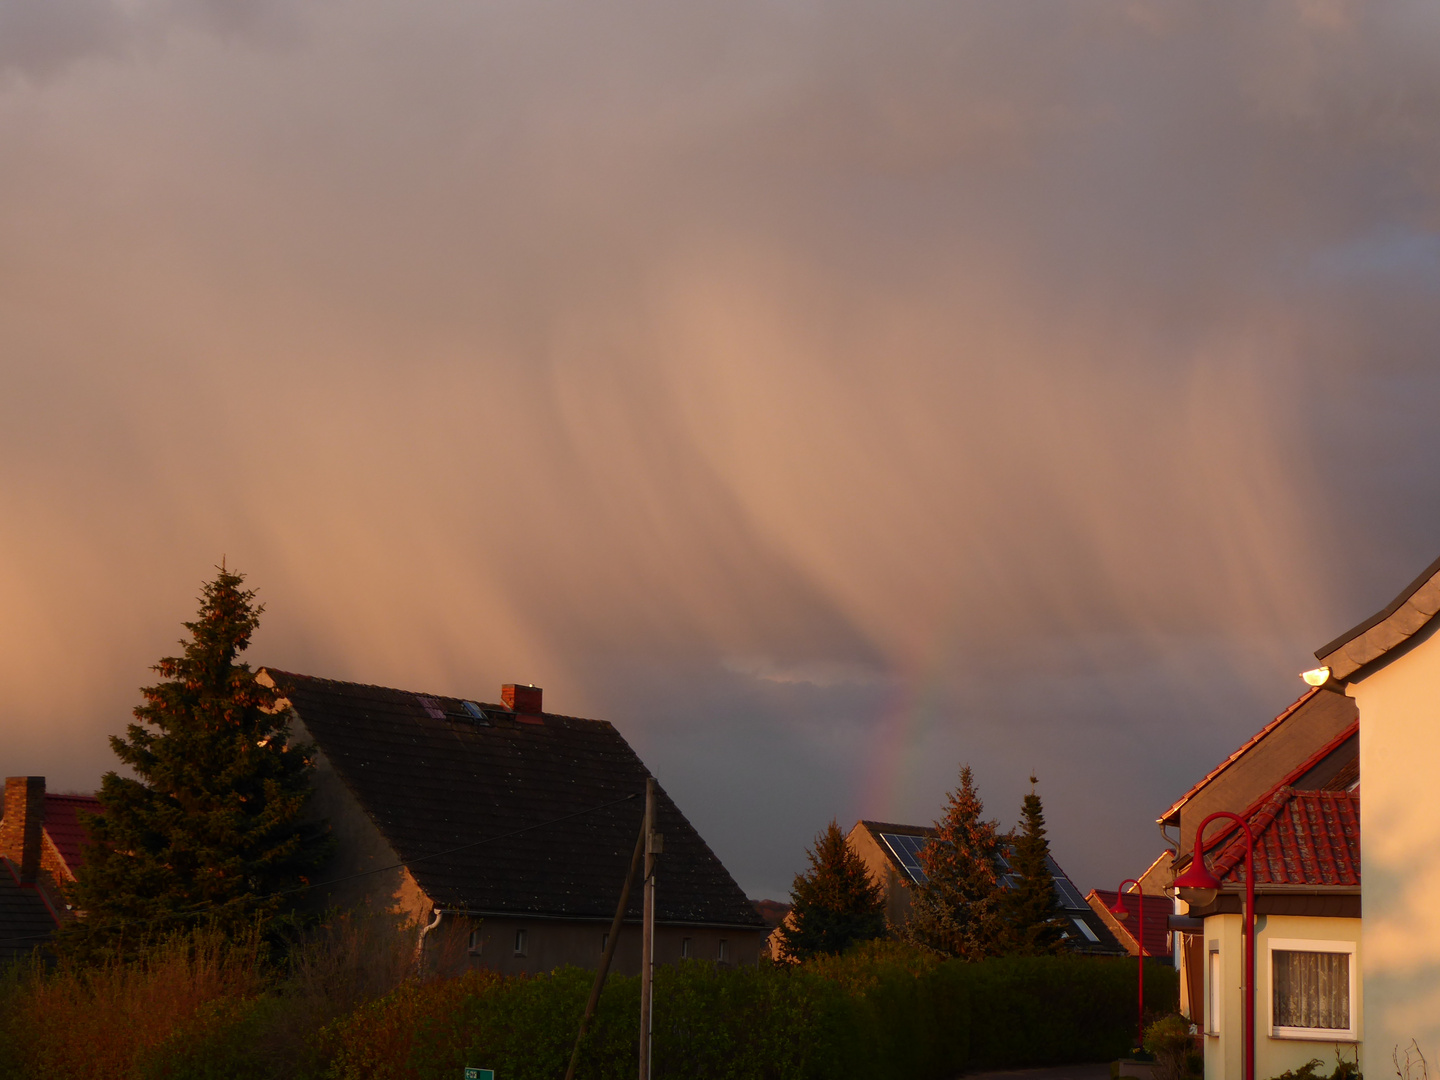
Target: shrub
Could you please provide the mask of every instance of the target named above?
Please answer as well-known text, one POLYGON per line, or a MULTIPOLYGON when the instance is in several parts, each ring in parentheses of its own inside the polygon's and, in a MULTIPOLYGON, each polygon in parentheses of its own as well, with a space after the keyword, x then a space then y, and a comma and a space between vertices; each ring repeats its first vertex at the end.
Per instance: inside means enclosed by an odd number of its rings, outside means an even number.
POLYGON ((1184 1080, 1188 1073, 1188 1059, 1191 1055, 1193 1044, 1189 1022, 1179 1015, 1171 1013, 1146 1026, 1144 1033, 1142 1048, 1155 1058, 1157 1080, 1184 1080))
POLYGON ((13 980, 5 1016, 5 1067, 12 1075, 58 1079, 85 1076, 127 1076, 145 1055, 159 1049, 177 1030, 218 1001, 252 999, 262 987, 254 941, 233 945, 216 931, 204 930, 167 939, 128 962, 115 960, 92 968, 65 962, 52 970, 36 965, 13 980))

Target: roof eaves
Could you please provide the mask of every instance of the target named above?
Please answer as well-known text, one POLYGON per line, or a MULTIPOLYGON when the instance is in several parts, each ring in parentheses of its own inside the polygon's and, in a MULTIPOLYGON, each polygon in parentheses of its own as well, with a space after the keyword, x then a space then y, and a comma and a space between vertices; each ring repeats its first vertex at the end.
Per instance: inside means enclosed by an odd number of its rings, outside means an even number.
POLYGON ((1320 692, 1320 688, 1309 688, 1294 702, 1207 774, 1170 807, 1156 820, 1161 826, 1177 824, 1176 816, 1184 805, 1234 763, 1246 754, 1315 695, 1320 692))
POLYGON ((1333 678, 1342 681, 1404 643, 1427 625, 1440 611, 1440 558, 1431 564, 1383 609, 1320 648, 1314 653, 1322 666, 1329 667, 1333 678))

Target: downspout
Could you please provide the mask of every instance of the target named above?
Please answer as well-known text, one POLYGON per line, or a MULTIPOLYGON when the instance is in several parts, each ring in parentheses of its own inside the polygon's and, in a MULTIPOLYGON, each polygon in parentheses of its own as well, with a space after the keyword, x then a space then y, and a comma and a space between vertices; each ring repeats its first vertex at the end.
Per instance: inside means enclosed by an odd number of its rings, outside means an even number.
MULTIPOLYGON (((1183 935, 1175 931, 1171 936, 1172 948, 1172 965, 1177 972, 1181 972, 1183 968, 1183 935)), ((1179 856, 1180 842, 1178 837, 1173 840, 1168 836, 1164 819, 1157 819, 1157 825, 1165 843, 1168 847, 1173 845, 1172 858, 1172 875, 1174 860, 1179 856)), ((1173 894, 1172 890, 1166 891, 1172 891, 1171 900, 1172 913, 1180 914, 1180 901, 1178 895, 1173 894)))
POLYGON ((418 936, 415 953, 415 964, 417 975, 423 974, 423 950, 426 937, 440 925, 444 912, 440 907, 436 906, 434 910, 433 919, 429 924, 421 928, 418 936))

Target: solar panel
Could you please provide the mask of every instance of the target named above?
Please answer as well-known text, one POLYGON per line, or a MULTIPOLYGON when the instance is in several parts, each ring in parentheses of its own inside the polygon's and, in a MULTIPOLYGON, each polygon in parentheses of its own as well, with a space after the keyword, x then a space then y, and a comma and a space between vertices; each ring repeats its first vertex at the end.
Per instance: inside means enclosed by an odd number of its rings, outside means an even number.
POLYGON ((419 703, 429 716, 434 719, 441 720, 445 719, 445 712, 436 699, 429 695, 414 695, 419 703))
POLYGON ((1062 907, 1070 910, 1085 911, 1089 910, 1089 905, 1083 896, 1052 858, 1047 856, 1047 866, 1054 879, 1057 892, 1062 907))
POLYGON ((925 837, 906 834, 880 833, 880 837, 909 876, 917 884, 924 884, 929 880, 918 859, 919 852, 929 840, 925 837))

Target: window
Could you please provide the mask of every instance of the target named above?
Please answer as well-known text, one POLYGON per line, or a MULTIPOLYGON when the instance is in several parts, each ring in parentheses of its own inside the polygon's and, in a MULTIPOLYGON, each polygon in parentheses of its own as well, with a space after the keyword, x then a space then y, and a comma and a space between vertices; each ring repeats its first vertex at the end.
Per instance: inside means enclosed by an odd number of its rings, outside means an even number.
POLYGON ((472 955, 479 955, 482 953, 483 941, 480 930, 476 929, 470 931, 468 941, 468 952, 472 955))
POLYGON ((523 957, 527 955, 528 933, 526 929, 517 929, 515 932, 514 947, 514 955, 518 957, 523 957))
POLYGON ((1308 1039, 1353 1039, 1355 1035, 1354 1015, 1355 1011, 1353 967, 1355 947, 1353 943, 1329 941, 1272 939, 1269 943, 1271 964, 1271 1033, 1274 1037, 1308 1039))
POLYGON ((728 962, 729 958, 728 949, 728 941, 725 939, 720 939, 718 943, 718 952, 717 957, 720 963, 728 962))
POLYGON ((692 939, 686 936, 682 941, 681 955, 683 959, 688 959, 692 957, 692 939))
POLYGON ((609 933, 607 932, 602 934, 600 949, 602 954, 605 952, 609 944, 609 933))
POLYGON ((1219 1035, 1221 1031, 1221 1018, 1223 1010, 1222 975, 1221 957, 1218 941, 1210 941, 1207 957, 1205 1013, 1204 1017, 1206 1034, 1219 1035))

